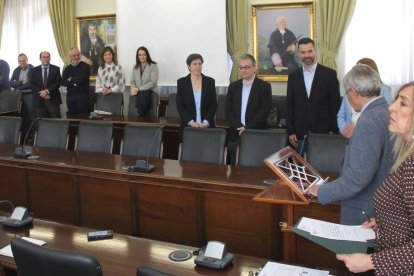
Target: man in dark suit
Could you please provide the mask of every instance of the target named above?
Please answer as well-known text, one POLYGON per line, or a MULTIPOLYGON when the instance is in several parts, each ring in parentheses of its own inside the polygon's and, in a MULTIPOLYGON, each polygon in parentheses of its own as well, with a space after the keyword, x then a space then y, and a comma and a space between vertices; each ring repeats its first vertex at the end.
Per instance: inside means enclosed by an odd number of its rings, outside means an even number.
POLYGON ((240 142, 240 136, 245 129, 267 129, 267 124, 266 120, 270 111, 272 98, 272 93, 270 84, 256 77, 256 63, 254 57, 248 54, 244 54, 239 59, 238 67, 241 73, 242 79, 232 82, 229 86, 226 98, 225 111, 229 126, 228 148, 231 158, 230 163, 234 165, 236 156, 237 148, 240 142))
POLYGON ((37 116, 40 118, 50 117, 53 118, 61 118, 60 109, 60 105, 62 102, 60 93, 59 89, 61 81, 60 67, 50 64, 50 53, 45 51, 40 53, 41 65, 38 66, 31 70, 31 85, 37 116))
POLYGON ((289 74, 288 78, 287 93, 287 116, 286 121, 290 144, 296 148, 302 154, 306 149, 306 137, 309 132, 316 133, 338 133, 337 120, 337 115, 340 105, 340 100, 339 83, 336 75, 336 71, 317 63, 315 46, 313 40, 309 38, 302 38, 298 43, 298 50, 299 56, 303 63, 302 67, 289 74))

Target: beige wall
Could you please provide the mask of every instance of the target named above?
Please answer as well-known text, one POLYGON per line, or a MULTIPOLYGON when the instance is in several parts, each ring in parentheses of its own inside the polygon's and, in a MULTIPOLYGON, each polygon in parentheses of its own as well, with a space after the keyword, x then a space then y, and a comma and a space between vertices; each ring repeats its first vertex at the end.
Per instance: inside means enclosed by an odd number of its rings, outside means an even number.
POLYGON ((116 0, 75 0, 76 7, 75 10, 75 15, 76 17, 83 16, 98 15, 111 14, 115 14, 116 12, 116 0))

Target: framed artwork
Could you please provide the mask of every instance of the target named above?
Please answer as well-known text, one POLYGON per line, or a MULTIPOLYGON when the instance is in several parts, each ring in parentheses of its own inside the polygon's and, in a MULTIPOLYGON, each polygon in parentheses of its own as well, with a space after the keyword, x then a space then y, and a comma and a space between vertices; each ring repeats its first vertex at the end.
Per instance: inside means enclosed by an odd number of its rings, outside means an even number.
POLYGON ((256 66, 257 76, 267 81, 287 81, 288 74, 302 65, 297 53, 297 43, 300 38, 307 37, 311 38, 315 40, 315 2, 304 2, 302 3, 270 4, 252 5, 251 12, 252 36, 253 54, 257 62, 256 66))
POLYGON ((76 18, 76 27, 75 44, 81 50, 82 60, 91 65, 91 79, 96 79, 99 66, 99 57, 102 50, 105 46, 111 46, 116 54, 116 17, 115 13, 110 15, 103 15, 79 17, 76 18))

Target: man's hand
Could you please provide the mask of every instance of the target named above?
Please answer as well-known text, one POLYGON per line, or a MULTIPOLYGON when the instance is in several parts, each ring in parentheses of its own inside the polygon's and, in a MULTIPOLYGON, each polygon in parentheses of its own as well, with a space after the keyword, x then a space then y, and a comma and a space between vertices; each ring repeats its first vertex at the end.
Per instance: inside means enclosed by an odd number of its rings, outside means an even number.
POLYGON ((290 144, 291 144, 295 147, 297 147, 297 145, 298 147, 296 134, 292 134, 290 135, 289 136, 289 140, 290 144))
POLYGON ((350 139, 352 135, 355 128, 355 125, 351 123, 352 124, 349 124, 345 125, 344 129, 343 130, 343 136, 349 139, 350 139))
POLYGON ((240 127, 236 129, 238 130, 238 134, 240 137, 242 133, 245 129, 245 127, 240 127))
POLYGON ((131 95, 133 96, 137 95, 137 94, 139 90, 137 87, 131 87, 130 92, 131 95))

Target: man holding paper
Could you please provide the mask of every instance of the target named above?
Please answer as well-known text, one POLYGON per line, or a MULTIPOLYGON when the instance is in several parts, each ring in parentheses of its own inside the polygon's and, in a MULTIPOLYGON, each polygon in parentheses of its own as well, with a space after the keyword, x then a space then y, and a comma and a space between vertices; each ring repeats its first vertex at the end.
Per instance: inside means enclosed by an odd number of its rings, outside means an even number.
POLYGON ((364 212, 370 217, 374 217, 374 211, 371 203, 372 195, 388 174, 392 165, 391 144, 388 131, 389 113, 386 100, 380 95, 381 85, 381 80, 378 74, 367 65, 356 65, 344 77, 343 84, 349 100, 353 109, 361 114, 345 152, 344 161, 340 173, 340 177, 333 181, 320 186, 312 186, 307 192, 318 197, 319 203, 326 204, 341 201, 341 224, 350 225, 361 225, 366 219, 364 212))

